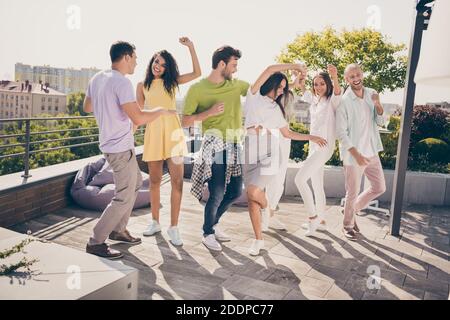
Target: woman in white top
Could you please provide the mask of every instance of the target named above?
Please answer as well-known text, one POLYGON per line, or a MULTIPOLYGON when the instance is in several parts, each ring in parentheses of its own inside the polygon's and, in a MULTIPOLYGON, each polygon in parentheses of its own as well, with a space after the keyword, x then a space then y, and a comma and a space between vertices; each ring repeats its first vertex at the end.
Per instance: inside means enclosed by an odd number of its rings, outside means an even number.
MULTIPOLYGON (((269 209, 262 211, 267 215, 262 217, 262 231, 268 231, 269 227, 278 230, 287 230, 286 226, 275 216, 275 211, 277 210, 279 202, 280 201, 284 191, 285 180, 288 166, 291 148, 291 139, 286 138, 281 135, 279 138, 280 148, 280 169, 275 179, 266 189, 266 193, 269 209)), ((290 115, 290 108, 294 101, 294 96, 291 92, 286 106, 285 104, 286 119, 289 121, 290 115)))
POLYGON ((323 182, 324 178, 324 165, 331 157, 334 151, 336 138, 335 119, 335 112, 340 102, 341 96, 341 86, 340 88, 336 67, 332 65, 328 65, 328 73, 322 72, 313 78, 313 86, 312 93, 305 90, 305 78, 301 77, 297 83, 298 87, 304 92, 303 100, 311 104, 310 109, 311 118, 310 129, 310 134, 316 135, 326 139, 328 143, 326 148, 322 148, 313 142, 309 144, 309 149, 308 158, 304 161, 295 178, 295 182, 304 202, 306 208, 309 214, 309 222, 303 226, 306 230, 306 236, 312 236, 317 229, 326 230, 326 226, 324 218, 326 201, 323 182), (310 178, 314 194, 314 199, 310 188, 307 182, 310 178))
POLYGON ((293 70, 302 71, 302 66, 298 64, 282 64, 269 66, 249 89, 244 107, 245 125, 247 132, 244 143, 245 159, 243 167, 245 184, 248 198, 248 204, 250 216, 256 238, 248 252, 252 255, 257 255, 264 246, 261 224, 261 210, 268 210, 265 189, 274 179, 278 173, 279 169, 280 150, 278 138, 280 134, 287 138, 295 140, 310 140, 322 146, 326 146, 326 140, 315 136, 300 134, 290 130, 284 114, 284 103, 289 92, 287 78, 281 71, 293 70))

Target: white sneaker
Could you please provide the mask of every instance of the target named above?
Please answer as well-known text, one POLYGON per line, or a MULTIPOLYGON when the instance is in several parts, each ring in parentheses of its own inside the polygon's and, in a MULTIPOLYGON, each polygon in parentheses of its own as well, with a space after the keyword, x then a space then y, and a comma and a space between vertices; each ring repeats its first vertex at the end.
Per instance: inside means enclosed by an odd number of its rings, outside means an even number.
POLYGON ((143 233, 144 236, 152 236, 157 233, 162 231, 159 223, 155 220, 152 220, 152 222, 149 226, 143 233))
MULTIPOLYGON (((318 226, 316 230, 319 231, 326 231, 328 230, 327 225, 325 221, 326 220, 322 220, 322 221, 318 226)), ((309 223, 304 223, 303 225, 302 223, 302 228, 306 230, 310 229, 309 228, 309 223)))
POLYGON ((183 244, 183 243, 180 236, 179 230, 177 226, 171 226, 167 231, 168 234, 170 238, 171 243, 175 246, 182 246, 183 244))
POLYGON ((272 216, 269 221, 269 224, 271 228, 278 230, 287 230, 286 226, 277 218, 274 216, 272 216))
POLYGON ((317 230, 320 231, 326 231, 328 230, 326 222, 323 219, 322 222, 318 225, 317 230))
POLYGON ((231 241, 231 237, 221 230, 220 229, 217 224, 215 227, 214 225, 215 235, 216 240, 223 242, 226 242, 231 241))
POLYGON ((270 210, 269 207, 264 208, 266 209, 261 209, 261 225, 262 231, 269 231, 270 210))
POLYGON ((213 234, 211 234, 203 238, 202 243, 209 249, 215 251, 221 251, 222 249, 222 248, 221 244, 217 241, 215 235, 213 234))
POLYGON ((321 221, 321 219, 317 217, 316 219, 310 219, 308 223, 307 222, 308 227, 306 231, 305 236, 311 236, 315 233, 319 226, 321 221))
POLYGON ((264 240, 262 240, 255 239, 252 244, 249 250, 249 254, 253 256, 256 256, 260 254, 260 250, 264 249, 264 240))

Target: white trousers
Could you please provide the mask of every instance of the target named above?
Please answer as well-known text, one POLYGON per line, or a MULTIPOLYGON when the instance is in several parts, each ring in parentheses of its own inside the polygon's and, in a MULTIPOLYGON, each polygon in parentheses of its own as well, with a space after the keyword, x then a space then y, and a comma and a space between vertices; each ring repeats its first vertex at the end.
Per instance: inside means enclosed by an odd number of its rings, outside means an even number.
POLYGON ((280 167, 275 179, 266 189, 266 193, 268 204, 271 210, 276 210, 278 204, 283 194, 287 169, 288 164, 289 160, 291 145, 291 140, 280 136, 279 144, 280 142, 280 167))
POLYGON ((331 157, 333 153, 334 143, 333 148, 328 147, 317 149, 311 153, 305 161, 303 161, 302 165, 296 175, 295 180, 296 185, 301 195, 307 211, 310 217, 314 217, 316 215, 322 215, 325 213, 326 199, 324 188, 324 165, 331 157), (310 187, 307 182, 311 178, 312 188, 314 193, 314 197, 310 187))

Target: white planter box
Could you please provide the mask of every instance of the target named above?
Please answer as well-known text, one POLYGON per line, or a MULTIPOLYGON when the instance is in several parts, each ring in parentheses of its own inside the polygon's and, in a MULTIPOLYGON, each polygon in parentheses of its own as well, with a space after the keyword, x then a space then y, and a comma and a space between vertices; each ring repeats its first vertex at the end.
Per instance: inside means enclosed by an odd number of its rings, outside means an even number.
MULTIPOLYGON (((138 270, 117 261, 112 261, 94 256, 84 252, 52 243, 33 242, 25 247, 27 259, 40 259, 30 267, 36 274, 29 277, 19 272, 10 276, 0 276, 0 300, 10 299, 15 300, 65 300, 88 299, 137 299, 138 277, 138 270)), ((0 228, 0 251, 10 248, 27 238, 28 236, 0 228)), ((7 264, 18 261, 23 257, 23 253, 17 253, 0 262, 7 264)))
MULTIPOLYGON (((415 172, 408 171, 406 177, 404 197, 404 203, 415 204, 425 204, 443 206, 450 205, 450 175, 446 174, 415 172)), ((343 198, 345 195, 344 172, 342 167, 326 166, 324 176, 324 184, 326 196, 330 198, 343 198)), ((285 195, 294 196, 300 195, 295 185, 294 180, 301 163, 289 163, 285 184, 285 195)), ((387 191, 378 199, 386 203, 391 201, 394 175, 394 170, 384 170, 387 191)))

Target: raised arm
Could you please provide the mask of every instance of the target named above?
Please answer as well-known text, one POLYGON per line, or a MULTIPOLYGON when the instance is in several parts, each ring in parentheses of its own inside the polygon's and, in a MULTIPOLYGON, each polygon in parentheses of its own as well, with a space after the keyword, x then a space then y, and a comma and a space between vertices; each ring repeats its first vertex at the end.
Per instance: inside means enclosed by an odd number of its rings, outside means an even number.
POLYGON ((184 84, 193 80, 201 76, 201 69, 200 65, 194 46, 193 42, 188 38, 187 37, 183 37, 179 40, 182 45, 188 46, 189 50, 191 56, 193 68, 193 70, 191 73, 187 73, 179 76, 177 80, 179 84, 184 84))
POLYGON ((275 73, 290 70, 296 70, 300 72, 302 71, 302 67, 304 67, 300 64, 275 64, 277 65, 272 65, 266 68, 256 81, 251 87, 251 92, 253 95, 257 93, 270 76, 275 73))
POLYGON ((376 121, 377 125, 381 127, 385 125, 385 121, 383 116, 384 112, 384 109, 380 101, 380 99, 379 95, 375 90, 372 95, 371 97, 375 107, 376 113, 376 121))
POLYGON ((333 65, 331 65, 331 64, 327 66, 327 70, 329 74, 332 81, 334 90, 333 91, 334 95, 338 96, 342 94, 341 93, 342 91, 339 83, 338 72, 337 68, 333 65))
POLYGON ((293 71, 293 73, 295 77, 294 82, 289 84, 289 88, 292 89, 297 89, 301 91, 301 93, 305 93, 306 91, 306 79, 307 71, 306 66, 305 66, 302 72, 296 71, 298 70, 293 71))

